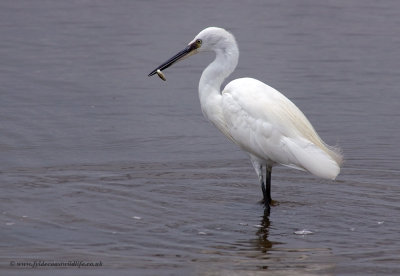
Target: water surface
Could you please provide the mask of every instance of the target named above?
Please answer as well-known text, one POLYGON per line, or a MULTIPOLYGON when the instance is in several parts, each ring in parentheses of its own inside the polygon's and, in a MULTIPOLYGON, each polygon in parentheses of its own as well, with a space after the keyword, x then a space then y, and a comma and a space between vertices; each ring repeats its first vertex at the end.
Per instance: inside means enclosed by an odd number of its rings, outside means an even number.
POLYGON ((262 275, 267 271, 272 275, 398 275, 400 271, 399 205, 400 153, 397 144, 400 133, 400 19, 400 4, 396 1, 342 1, 326 2, 310 1, 251 1, 244 3, 205 1, 190 3, 151 1, 3 1, 0 5, 0 78, 1 82, 0 121, 0 234, 0 270, 9 275, 21 275, 21 271, 34 275, 68 275, 78 268, 43 268, 30 269, 10 266, 10 261, 102 261, 102 267, 79 269, 81 275, 108 275, 112 273, 131 275, 262 275), (284 93, 302 109, 327 143, 341 145, 346 159, 341 175, 334 182, 317 179, 311 175, 281 167, 273 168, 272 197, 279 202, 268 219, 259 203, 261 193, 255 174, 247 157, 202 117, 197 94, 197 84, 202 70, 212 59, 212 55, 195 56, 165 71, 168 82, 146 76, 153 68, 180 50, 202 29, 210 25, 225 27, 235 34, 241 53, 238 68, 229 79, 248 76, 262 80, 284 93), (308 235, 294 234, 302 229, 313 233, 308 235))

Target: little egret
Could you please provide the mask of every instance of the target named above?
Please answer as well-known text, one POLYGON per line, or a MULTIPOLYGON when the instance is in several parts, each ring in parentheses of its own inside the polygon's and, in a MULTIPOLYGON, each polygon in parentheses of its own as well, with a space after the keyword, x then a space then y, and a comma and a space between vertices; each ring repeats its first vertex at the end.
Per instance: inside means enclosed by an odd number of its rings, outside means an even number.
POLYGON ((229 139, 249 154, 252 163, 260 181, 263 194, 263 203, 269 213, 271 201, 271 172, 273 166, 279 164, 309 172, 319 177, 327 179, 335 179, 339 173, 342 160, 342 156, 339 149, 325 144, 316 132, 311 124, 298 107, 282 94, 273 88, 253 78, 240 78, 229 82, 221 92, 220 88, 222 83, 234 70, 238 63, 239 53, 238 47, 233 35, 224 29, 215 27, 208 27, 202 31, 190 42, 186 48, 152 71, 149 75, 159 74, 174 63, 199 52, 214 51, 216 55, 215 60, 205 68, 201 76, 199 84, 199 96, 202 111, 206 119, 210 121, 229 139))

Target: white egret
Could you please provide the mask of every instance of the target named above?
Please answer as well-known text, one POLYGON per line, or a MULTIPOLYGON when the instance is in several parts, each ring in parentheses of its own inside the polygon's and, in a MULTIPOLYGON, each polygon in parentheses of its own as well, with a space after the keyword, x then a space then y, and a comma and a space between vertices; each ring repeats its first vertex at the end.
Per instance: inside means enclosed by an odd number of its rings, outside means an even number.
POLYGON ((238 47, 233 35, 224 29, 215 27, 208 27, 200 32, 189 44, 186 48, 158 67, 148 75, 150 76, 167 68, 176 62, 199 52, 214 51, 216 55, 215 60, 205 68, 201 76, 199 84, 199 95, 202 112, 206 118, 210 121, 229 139, 249 154, 251 160, 260 182, 263 194, 263 202, 269 213, 271 201, 271 175, 272 167, 278 164, 306 171, 324 179, 335 179, 339 173, 342 160, 342 156, 339 149, 325 144, 316 132, 311 124, 298 107, 282 94, 273 88, 253 78, 240 78, 229 82, 221 92, 220 88, 222 83, 234 70, 238 63, 239 53, 238 47))

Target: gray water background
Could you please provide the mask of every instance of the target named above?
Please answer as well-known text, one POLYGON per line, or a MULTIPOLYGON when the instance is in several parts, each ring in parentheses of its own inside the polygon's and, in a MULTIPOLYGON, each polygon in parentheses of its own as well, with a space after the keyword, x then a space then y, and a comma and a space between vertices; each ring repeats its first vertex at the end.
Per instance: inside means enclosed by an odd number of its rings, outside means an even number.
POLYGON ((0 4, 0 269, 1 275, 69 275, 74 272, 83 275, 313 275, 400 275, 400 185, 400 151, 398 147, 400 130, 400 1, 337 1, 142 1, 18 1, 2 0, 0 4), (203 28, 214 25, 226 28, 235 35, 241 52, 238 68, 229 79, 250 76, 266 82, 293 100, 304 112, 327 144, 339 144, 345 156, 344 168, 336 181, 325 181, 302 172, 280 167, 273 170, 272 197, 281 204, 272 208, 271 217, 265 217, 259 201, 261 193, 256 176, 246 155, 230 142, 202 117, 197 92, 197 85, 202 70, 213 58, 211 54, 194 56, 165 71, 167 83, 146 74, 181 49, 203 28), (22 268, 9 265, 11 261, 34 261, 103 261, 101 268, 22 268), (303 228, 314 233, 309 235, 293 234, 303 228))

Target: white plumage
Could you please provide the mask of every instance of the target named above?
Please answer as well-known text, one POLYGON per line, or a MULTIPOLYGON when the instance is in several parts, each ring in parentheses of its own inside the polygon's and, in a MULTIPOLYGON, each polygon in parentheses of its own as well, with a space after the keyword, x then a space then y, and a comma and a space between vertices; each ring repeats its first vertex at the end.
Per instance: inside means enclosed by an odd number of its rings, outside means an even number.
POLYGON ((302 112, 289 100, 276 90, 257 80, 249 78, 242 78, 230 82, 223 91, 222 98, 223 121, 227 130, 232 141, 236 143, 244 150, 260 159, 308 171, 322 178, 333 179, 339 174, 341 159, 339 154, 325 145, 302 112))
POLYGON ((148 75, 153 75, 158 69, 164 70, 175 62, 193 54, 204 51, 213 51, 217 54, 215 60, 203 71, 199 84, 199 95, 201 106, 204 116, 232 141, 249 154, 260 181, 263 192, 265 205, 268 210, 271 202, 270 189, 270 178, 272 167, 278 164, 306 171, 323 178, 334 180, 339 173, 342 159, 339 149, 325 145, 301 110, 282 94, 273 88, 255 79, 249 78, 242 78, 231 81, 221 92, 220 88, 222 83, 234 70, 238 62, 239 52, 235 39, 232 34, 221 28, 209 27, 200 32, 186 48, 148 75), (262 175, 265 168, 266 176, 262 175))

